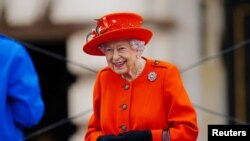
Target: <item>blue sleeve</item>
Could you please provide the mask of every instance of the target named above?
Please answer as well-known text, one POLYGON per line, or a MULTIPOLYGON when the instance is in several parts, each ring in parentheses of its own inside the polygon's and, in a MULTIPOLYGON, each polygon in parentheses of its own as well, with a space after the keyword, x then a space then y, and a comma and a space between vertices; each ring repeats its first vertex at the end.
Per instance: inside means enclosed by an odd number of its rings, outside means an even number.
POLYGON ((39 79, 31 58, 26 50, 18 43, 13 45, 18 47, 18 49, 12 54, 12 62, 10 66, 10 72, 9 81, 8 100, 11 106, 10 107, 13 114, 13 117, 16 123, 20 125, 22 127, 30 127, 39 123, 44 113, 44 109, 45 109, 42 97, 40 88, 39 79))

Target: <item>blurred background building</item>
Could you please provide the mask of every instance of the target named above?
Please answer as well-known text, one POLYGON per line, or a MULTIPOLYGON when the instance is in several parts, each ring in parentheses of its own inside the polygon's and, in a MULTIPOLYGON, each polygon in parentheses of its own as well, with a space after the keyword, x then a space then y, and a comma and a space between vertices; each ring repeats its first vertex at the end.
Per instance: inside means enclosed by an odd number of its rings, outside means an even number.
POLYGON ((212 124, 243 124, 250 121, 250 75, 246 72, 250 72, 250 54, 249 44, 244 44, 250 37, 250 1, 245 0, 155 0, 90 0, 0 0, 0 32, 17 40, 25 44, 33 59, 39 74, 42 88, 43 97, 46 104, 46 113, 42 121, 38 126, 26 131, 28 141, 83 141, 88 120, 92 110, 92 90, 95 77, 97 71, 106 65, 105 58, 101 57, 94 57, 87 55, 82 52, 82 46, 85 42, 86 35, 91 31, 95 24, 94 19, 108 13, 122 11, 136 12, 142 15, 145 21, 144 25, 153 30, 154 34, 152 41, 148 44, 144 55, 150 58, 165 60, 174 63, 180 68, 185 86, 194 105, 198 114, 198 120, 200 131, 198 141, 207 141, 207 125, 212 124))

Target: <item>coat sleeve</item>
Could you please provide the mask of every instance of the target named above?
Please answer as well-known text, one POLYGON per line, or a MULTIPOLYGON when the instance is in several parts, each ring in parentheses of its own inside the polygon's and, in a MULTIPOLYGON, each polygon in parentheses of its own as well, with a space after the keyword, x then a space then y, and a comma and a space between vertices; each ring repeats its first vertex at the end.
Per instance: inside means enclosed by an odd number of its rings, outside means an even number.
POLYGON ((93 102, 93 112, 88 123, 86 135, 85 133, 85 141, 96 141, 98 137, 102 135, 100 124, 100 100, 101 96, 100 91, 100 73, 98 73, 97 76, 97 78, 94 85, 93 102))
POLYGON ((40 88, 39 79, 31 58, 26 50, 19 44, 17 43, 10 46, 11 47, 15 48, 16 46, 18 49, 14 51, 16 52, 11 53, 11 61, 9 70, 8 95, 8 100, 13 117, 14 121, 19 125, 22 127, 27 128, 32 126, 38 124, 42 117, 44 113, 44 104, 41 96, 41 92, 40 88))
POLYGON ((198 131, 197 120, 196 112, 193 106, 183 85, 179 71, 176 66, 175 67, 174 65, 167 68, 168 69, 166 75, 164 85, 164 92, 167 103, 167 107, 168 121, 169 125, 168 134, 167 134, 170 141, 196 141, 198 135, 198 131))

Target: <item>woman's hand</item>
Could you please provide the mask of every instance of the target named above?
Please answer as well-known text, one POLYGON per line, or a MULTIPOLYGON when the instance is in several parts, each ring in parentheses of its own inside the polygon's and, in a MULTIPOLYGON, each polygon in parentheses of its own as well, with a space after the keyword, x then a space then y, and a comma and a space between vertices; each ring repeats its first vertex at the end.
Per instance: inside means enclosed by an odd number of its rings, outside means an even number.
POLYGON ((97 141, 126 141, 124 137, 122 136, 109 135, 105 135, 103 136, 99 136, 97 139, 97 141))
POLYGON ((97 141, 152 141, 152 136, 151 131, 147 130, 145 131, 131 131, 120 134, 118 136, 112 135, 107 135, 98 137, 97 141))
POLYGON ((145 131, 131 131, 124 133, 120 134, 120 137, 122 137, 126 140, 124 141, 152 141, 152 135, 151 131, 147 130, 145 131))

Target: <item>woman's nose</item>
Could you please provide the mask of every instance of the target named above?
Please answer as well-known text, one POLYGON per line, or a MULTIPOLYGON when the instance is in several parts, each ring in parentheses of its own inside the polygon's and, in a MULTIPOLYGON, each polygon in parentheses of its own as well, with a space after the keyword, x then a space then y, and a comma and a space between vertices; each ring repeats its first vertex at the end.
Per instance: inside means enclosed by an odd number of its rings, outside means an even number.
POLYGON ((114 49, 113 54, 113 59, 118 59, 119 58, 119 54, 118 50, 114 49))

